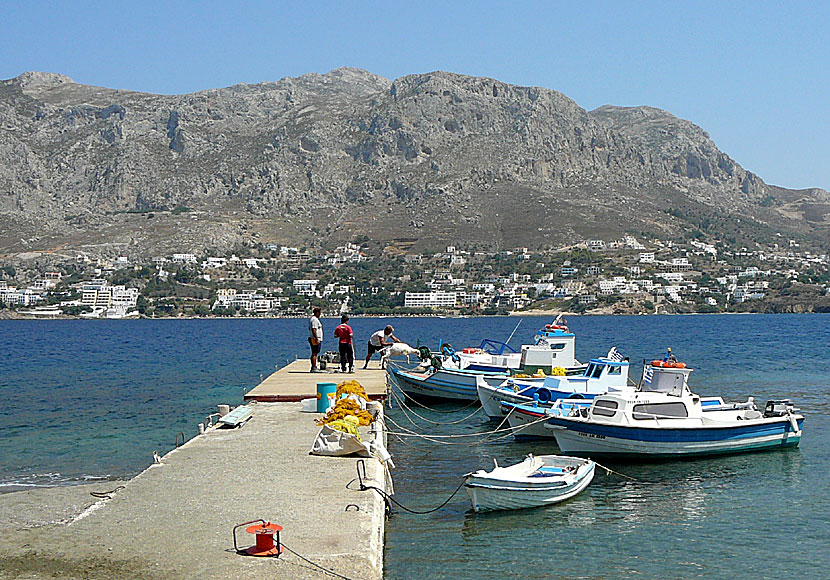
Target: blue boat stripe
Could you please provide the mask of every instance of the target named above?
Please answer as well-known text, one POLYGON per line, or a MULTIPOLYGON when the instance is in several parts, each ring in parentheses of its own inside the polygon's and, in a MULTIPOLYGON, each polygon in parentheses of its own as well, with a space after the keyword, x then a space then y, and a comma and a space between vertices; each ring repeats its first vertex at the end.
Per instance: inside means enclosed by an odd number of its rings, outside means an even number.
MULTIPOLYGON (((699 442, 737 440, 765 436, 778 435, 788 432, 793 432, 788 419, 769 423, 741 426, 675 428, 667 427, 653 428, 589 423, 558 417, 550 417, 546 423, 566 427, 571 431, 623 440, 663 442, 699 442)), ((798 421, 799 431, 804 423, 802 419, 798 421)))

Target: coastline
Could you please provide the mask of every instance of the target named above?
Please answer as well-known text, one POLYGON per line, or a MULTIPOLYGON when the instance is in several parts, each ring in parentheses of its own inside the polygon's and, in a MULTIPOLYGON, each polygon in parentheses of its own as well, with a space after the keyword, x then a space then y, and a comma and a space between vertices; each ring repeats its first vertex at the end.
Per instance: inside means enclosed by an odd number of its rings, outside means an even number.
MULTIPOLYGON (((545 317, 562 315, 566 317, 585 316, 674 316, 711 315, 795 315, 828 314, 820 311, 778 312, 729 311, 707 312, 626 312, 600 311, 588 311, 580 313, 560 310, 531 309, 526 311, 511 311, 505 314, 492 315, 470 314, 404 314, 398 313, 376 314, 352 314, 353 317, 368 318, 477 318, 484 319, 502 317, 545 317)), ((144 316, 118 319, 109 318, 89 319, 78 316, 64 315, 47 318, 0 311, 0 320, 55 321, 85 320, 92 321, 118 322, 142 320, 157 320, 161 321, 178 320, 262 320, 307 319, 306 315, 266 316, 238 316, 234 317, 222 316, 190 316, 148 317, 144 316)), ((338 314, 323 314, 323 318, 338 318, 338 314)))
POLYGON ((73 485, 61 485, 18 490, 0 494, 0 537, 26 530, 67 524, 90 507, 101 500, 89 494, 93 492, 100 493, 108 492, 119 486, 126 484, 126 480, 111 480, 73 485))

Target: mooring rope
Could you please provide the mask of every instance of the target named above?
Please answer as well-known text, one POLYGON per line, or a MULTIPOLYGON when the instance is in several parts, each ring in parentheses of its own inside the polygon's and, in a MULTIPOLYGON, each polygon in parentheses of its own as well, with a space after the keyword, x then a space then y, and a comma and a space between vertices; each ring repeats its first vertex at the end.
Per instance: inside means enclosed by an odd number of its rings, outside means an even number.
POLYGON ((464 439, 472 437, 479 437, 481 442, 491 442, 512 435, 516 432, 538 423, 546 421, 548 417, 542 417, 527 424, 514 427, 500 428, 483 432, 461 434, 439 435, 426 435, 422 433, 418 433, 401 425, 389 416, 384 418, 402 431, 387 431, 387 433, 402 437, 412 437, 419 438, 441 444, 467 444, 465 443, 456 443, 444 440, 460 439, 464 439), (502 434, 507 434, 494 438, 486 437, 490 435, 502 434))
MULTIPOLYGON (((394 374, 387 372, 387 376, 398 390, 409 400, 416 405, 430 411, 441 414, 445 414, 454 413, 460 410, 463 410, 479 403, 478 399, 473 401, 464 406, 450 410, 441 410, 430 407, 422 403, 407 393, 400 385, 396 376, 394 374)), ((399 369, 405 368, 396 363, 391 363, 391 361, 387 365, 391 364, 399 369)))
POLYGON ((345 576, 324 567, 310 560, 292 549, 284 543, 280 542, 281 546, 299 558, 315 567, 324 573, 344 580, 353 580, 352 578, 345 576))
MULTIPOLYGON (((380 494, 388 509, 390 502, 394 504, 405 511, 417 515, 424 515, 432 513, 444 507, 454 498, 464 485, 466 477, 462 478, 462 480, 453 492, 439 505, 428 510, 415 510, 404 505, 384 490, 378 487, 364 483, 360 467, 362 460, 358 460, 357 467, 357 477, 349 481, 346 485, 347 489, 352 490, 351 486, 356 480, 360 483, 358 491, 374 490, 380 494)), ((363 468, 365 474, 365 462, 363 468)))
POLYGON ((614 474, 624 478, 629 479, 633 481, 640 481, 635 478, 615 471, 607 467, 596 462, 595 461, 596 466, 601 468, 605 470, 608 474, 614 474))
POLYGON ((111 499, 112 494, 113 494, 126 486, 120 485, 109 491, 103 492, 92 491, 88 493, 92 496, 101 499, 111 499))
MULTIPOLYGON (((396 402, 403 408, 405 408, 415 416, 422 420, 435 425, 454 425, 465 421, 480 412, 483 408, 479 406, 476 410, 462 418, 454 421, 444 422, 433 421, 421 415, 415 411, 402 399, 393 390, 391 393, 396 402)), ((459 409, 453 412, 456 412, 463 409, 459 409)))

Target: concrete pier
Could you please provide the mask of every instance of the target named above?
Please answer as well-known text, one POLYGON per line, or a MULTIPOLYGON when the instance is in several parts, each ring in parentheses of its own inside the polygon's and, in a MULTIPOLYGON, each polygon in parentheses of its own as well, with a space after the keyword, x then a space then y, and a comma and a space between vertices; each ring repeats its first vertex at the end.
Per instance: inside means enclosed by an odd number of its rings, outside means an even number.
MULTIPOLYGON (((351 579, 382 579, 385 504, 376 492, 346 490, 346 484, 356 477, 357 457, 317 457, 307 454, 319 428, 313 421, 319 414, 300 412, 301 403, 253 403, 253 417, 237 430, 212 428, 163 457, 161 464, 151 466, 107 500, 98 501, 66 525, 49 525, 30 529, 0 530, 0 578, 135 578, 140 579, 253 578, 315 579, 331 577, 288 551, 278 559, 236 555, 231 531, 238 524, 260 518, 283 526, 282 543, 311 561, 351 579)), ((385 490, 383 467, 376 458, 366 458, 367 478, 385 490)), ((242 528, 236 533, 240 547, 252 546, 256 539, 242 528)), ((95 487, 107 490, 107 483, 95 487)))
POLYGON ((381 369, 376 359, 371 362, 368 369, 362 369, 363 361, 358 361, 354 373, 345 373, 335 372, 337 365, 329 364, 325 372, 309 373, 310 363, 309 359, 299 359, 290 363, 263 380, 259 385, 245 394, 245 400, 253 400, 266 402, 296 401, 317 396, 317 382, 330 382, 339 383, 346 380, 356 380, 363 386, 370 398, 375 399, 386 398, 386 372, 381 369))

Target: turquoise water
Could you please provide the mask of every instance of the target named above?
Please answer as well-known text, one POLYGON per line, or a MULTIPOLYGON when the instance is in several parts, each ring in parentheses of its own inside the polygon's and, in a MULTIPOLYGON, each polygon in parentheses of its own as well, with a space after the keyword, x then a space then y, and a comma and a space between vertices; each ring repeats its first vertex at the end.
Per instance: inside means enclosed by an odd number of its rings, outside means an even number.
MULTIPOLYGON (((738 400, 754 395, 761 404, 768 398, 791 397, 807 415, 804 438, 799 449, 674 462, 606 465, 635 479, 599 474, 586 492, 556 507, 490 514, 471 514, 469 500, 463 491, 445 509, 424 517, 397 511, 387 523, 386 572, 387 579, 616 578, 827 578, 830 561, 830 382, 827 357, 830 344, 830 316, 692 316, 680 317, 572 318, 570 326, 577 332, 577 355, 584 358, 606 352, 612 342, 633 361, 658 357, 668 345, 695 370, 690 381, 698 393, 738 400)), ((399 467, 395 473, 397 500, 420 511, 438 505, 457 486, 463 473, 492 466, 494 457, 503 465, 521 460, 528 453, 557 453, 555 443, 517 443, 511 440, 454 446, 391 438, 390 446, 399 467)), ((434 426, 410 415, 425 433, 475 433, 493 427, 478 415, 455 425, 434 426)), ((452 422, 471 412, 445 403, 437 412, 419 412, 433 421, 452 422)), ((414 428, 400 409, 390 413, 401 424, 414 428)))
MULTIPOLYGON (((604 354, 613 343, 634 361, 656 358, 669 346, 695 370, 690 381, 698 393, 731 399, 791 397, 808 417, 799 449, 700 460, 653 464, 608 465, 635 480, 599 474, 584 494, 553 508, 498 514, 471 514, 467 495, 458 495, 445 509, 424 517, 396 512, 387 523, 386 571, 387 579, 592 578, 824 578, 830 563, 830 461, 830 362, 830 315, 574 317, 568 321, 576 334, 579 359, 604 354)), ((243 392, 286 361, 307 356, 305 320, 142 320, 134 321, 0 321, 0 492, 38 485, 70 484, 93 478, 120 478, 134 475, 150 464, 153 450, 163 453, 173 448, 178 431, 193 437, 198 423, 220 403, 240 404, 243 392)), ((527 454, 556 452, 552 444, 499 442, 444 446, 426 442, 399 442, 393 437, 389 443, 399 469, 394 472, 399 501, 421 510, 437 505, 457 486, 463 473, 492 465, 492 457, 504 465, 527 454)), ((518 318, 430 319, 353 319, 360 360, 369 334, 391 321, 400 339, 436 345, 441 338, 459 347, 476 345, 483 336, 506 340, 518 318)), ((477 415, 452 426, 423 425, 424 432, 475 433, 491 427, 477 415)), ((463 418, 472 411, 447 405, 424 415, 442 423, 463 418)), ((548 319, 524 319, 511 344, 529 341, 537 327, 548 319)), ((325 320, 326 350, 335 350, 334 320, 325 320)), ((400 409, 391 415, 402 422, 400 409)))

